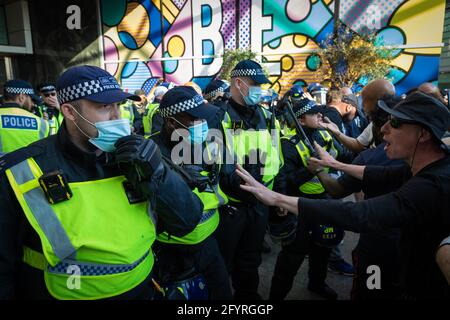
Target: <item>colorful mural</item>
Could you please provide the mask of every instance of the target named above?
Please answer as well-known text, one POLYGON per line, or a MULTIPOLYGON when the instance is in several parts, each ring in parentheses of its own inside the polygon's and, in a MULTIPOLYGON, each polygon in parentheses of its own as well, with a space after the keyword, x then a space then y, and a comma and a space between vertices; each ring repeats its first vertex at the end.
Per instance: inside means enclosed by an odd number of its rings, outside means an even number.
MULTIPOLYGON (((103 29, 103 39, 105 68, 117 78, 125 89, 131 91, 142 89, 148 93, 160 77, 178 84, 194 81, 203 88, 219 73, 222 63, 221 55, 225 49, 247 48, 257 53, 269 71, 273 89, 282 93, 296 83, 306 84, 320 80, 315 72, 321 62, 313 52, 333 30, 334 0, 141 0, 137 1, 115 0, 100 0, 103 29)), ((399 45, 390 75, 394 80, 400 94, 426 81, 437 81, 445 10, 445 0, 341 0, 340 20, 355 32, 364 32, 368 29, 376 30, 381 42, 388 45, 399 45)))

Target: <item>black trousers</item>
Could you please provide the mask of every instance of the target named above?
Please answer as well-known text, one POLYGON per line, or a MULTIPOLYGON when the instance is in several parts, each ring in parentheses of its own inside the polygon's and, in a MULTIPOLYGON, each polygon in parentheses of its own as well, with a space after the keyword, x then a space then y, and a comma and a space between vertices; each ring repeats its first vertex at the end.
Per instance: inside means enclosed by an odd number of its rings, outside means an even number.
POLYGON ((219 227, 216 232, 216 236, 221 252, 226 264, 232 280, 232 284, 235 291, 234 296, 235 300, 260 300, 261 298, 257 292, 259 284, 259 278, 258 269, 261 263, 262 246, 266 229, 268 218, 268 208, 258 204, 256 208, 244 207, 237 207, 236 211, 231 213, 223 207, 221 211, 221 219, 219 227))
POLYGON ((160 279, 166 277, 174 277, 173 273, 182 272, 190 268, 194 267, 196 271, 204 276, 205 278, 210 300, 231 300, 232 296, 228 273, 223 259, 218 248, 216 239, 210 236, 200 244, 195 246, 183 245, 170 245, 159 242, 155 242, 155 252, 157 257, 157 261, 155 265, 155 276, 160 279))
POLYGON ((291 244, 283 246, 278 256, 276 263, 270 291, 270 300, 283 300, 292 288, 293 282, 296 275, 305 258, 305 255, 309 254, 309 283, 313 286, 320 286, 324 284, 327 274, 328 259, 332 248, 320 246, 313 242, 309 232, 308 224, 300 222, 298 226, 295 240, 291 244))

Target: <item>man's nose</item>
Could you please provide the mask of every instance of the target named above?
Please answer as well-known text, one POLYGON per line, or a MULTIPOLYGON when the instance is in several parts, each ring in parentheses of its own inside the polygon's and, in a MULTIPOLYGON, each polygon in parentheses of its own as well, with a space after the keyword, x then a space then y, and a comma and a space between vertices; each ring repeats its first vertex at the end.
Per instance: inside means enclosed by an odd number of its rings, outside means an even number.
POLYGON ((381 133, 384 134, 388 133, 389 127, 389 125, 390 127, 389 122, 386 122, 381 128, 381 133))

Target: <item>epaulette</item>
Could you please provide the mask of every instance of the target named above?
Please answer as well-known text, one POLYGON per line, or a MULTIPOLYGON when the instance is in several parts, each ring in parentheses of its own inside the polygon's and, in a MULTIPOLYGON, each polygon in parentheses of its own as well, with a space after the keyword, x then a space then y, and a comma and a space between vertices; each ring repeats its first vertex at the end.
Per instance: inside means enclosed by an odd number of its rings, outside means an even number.
POLYGON ((297 145, 300 141, 301 140, 299 135, 297 133, 296 135, 290 136, 284 136, 280 139, 286 140, 295 145, 297 145))
POLYGON ((5 154, 0 157, 0 176, 7 170, 24 161, 29 158, 34 157, 41 154, 44 150, 43 146, 38 144, 35 144, 22 148, 10 153, 5 154))

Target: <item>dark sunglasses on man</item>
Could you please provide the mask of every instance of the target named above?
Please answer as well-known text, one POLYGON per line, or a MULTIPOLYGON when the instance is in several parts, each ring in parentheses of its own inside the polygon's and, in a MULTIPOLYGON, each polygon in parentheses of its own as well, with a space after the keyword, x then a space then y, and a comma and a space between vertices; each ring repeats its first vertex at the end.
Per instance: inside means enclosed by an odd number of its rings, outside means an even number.
POLYGON ((409 120, 400 119, 394 116, 390 115, 388 119, 389 123, 392 128, 398 129, 403 124, 418 124, 417 122, 409 120))

